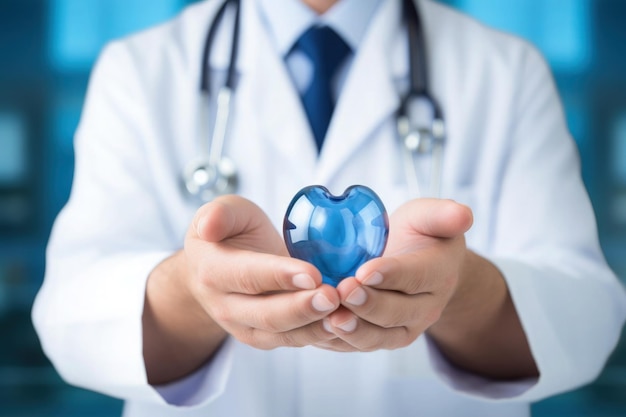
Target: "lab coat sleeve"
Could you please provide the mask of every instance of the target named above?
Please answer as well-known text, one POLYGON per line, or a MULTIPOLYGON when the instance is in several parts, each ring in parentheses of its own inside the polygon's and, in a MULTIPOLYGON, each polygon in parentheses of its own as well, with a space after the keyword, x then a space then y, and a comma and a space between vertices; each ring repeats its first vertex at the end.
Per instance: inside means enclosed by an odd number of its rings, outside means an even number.
MULTIPOLYGON (((152 269, 182 245, 181 237, 169 226, 150 174, 146 143, 151 137, 142 82, 130 49, 125 43, 116 43, 107 47, 94 69, 82 118, 75 138, 76 164, 73 187, 69 201, 55 223, 47 251, 46 276, 33 308, 33 321, 45 352, 63 378, 69 383, 119 398, 166 404, 165 400, 147 381, 142 352, 142 317, 146 280, 152 269)), ((230 355, 225 351, 202 370, 202 381, 197 382, 197 387, 203 387, 205 401, 218 396, 223 389, 229 368, 230 355)))
POLYGON ((493 235, 491 248, 481 254, 492 261, 503 274, 540 373, 539 378, 522 381, 502 382, 492 381, 459 370, 444 359, 431 341, 429 345, 431 363, 446 384, 459 391, 494 400, 534 401, 578 387, 595 379, 618 341, 626 313, 626 302, 623 287, 606 264, 599 245, 593 211, 581 178, 577 150, 568 132, 562 109, 550 71, 539 53, 527 47, 521 76, 515 81, 518 86, 510 128, 510 145, 506 147, 499 186, 493 204, 493 235))

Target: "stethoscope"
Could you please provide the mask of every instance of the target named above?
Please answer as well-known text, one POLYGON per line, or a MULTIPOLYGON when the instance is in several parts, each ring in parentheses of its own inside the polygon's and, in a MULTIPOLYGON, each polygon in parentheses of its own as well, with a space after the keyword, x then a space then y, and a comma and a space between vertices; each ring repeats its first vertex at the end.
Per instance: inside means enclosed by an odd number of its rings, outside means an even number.
MULTIPOLYGON (((187 165, 184 174, 185 188, 189 194, 205 202, 210 201, 219 196, 238 192, 238 178, 237 169, 233 161, 224 154, 224 146, 227 136, 231 112, 232 99, 235 88, 235 70, 239 44, 241 0, 225 0, 219 9, 208 31, 203 49, 200 90, 201 100, 198 131, 200 131, 199 156, 187 165), (235 11, 230 58, 225 82, 217 92, 216 113, 210 143, 203 139, 208 136, 211 76, 209 61, 216 33, 230 4, 235 11)), ((407 24, 410 66, 410 82, 408 92, 404 94, 396 116, 398 136, 401 142, 403 164, 407 183, 412 196, 424 196, 439 197, 441 193, 443 150, 445 139, 445 125, 441 109, 436 101, 429 92, 424 32, 417 7, 413 0, 403 0, 403 12, 407 24), (421 190, 416 156, 431 153, 430 191, 421 190)))

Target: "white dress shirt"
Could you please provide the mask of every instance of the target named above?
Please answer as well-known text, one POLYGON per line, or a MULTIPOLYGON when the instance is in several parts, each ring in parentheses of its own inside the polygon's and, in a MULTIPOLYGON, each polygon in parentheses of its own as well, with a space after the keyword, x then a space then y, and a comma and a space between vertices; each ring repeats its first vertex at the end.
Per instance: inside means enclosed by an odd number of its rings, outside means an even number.
POLYGON ((323 14, 319 15, 299 0, 257 0, 258 11, 276 49, 284 58, 290 75, 298 92, 302 95, 306 91, 312 80, 313 74, 313 65, 308 57, 300 51, 290 51, 297 40, 310 26, 327 26, 337 32, 351 49, 351 53, 339 69, 332 83, 332 90, 335 102, 340 92, 348 72, 374 14, 382 0, 342 0, 338 2, 323 14))

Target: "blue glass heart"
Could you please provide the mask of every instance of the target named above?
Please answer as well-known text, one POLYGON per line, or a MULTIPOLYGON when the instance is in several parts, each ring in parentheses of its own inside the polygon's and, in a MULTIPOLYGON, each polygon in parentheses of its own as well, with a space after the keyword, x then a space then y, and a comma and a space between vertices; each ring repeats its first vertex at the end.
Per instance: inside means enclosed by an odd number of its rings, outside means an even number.
POLYGON ((292 200, 285 215, 283 226, 283 232, 286 245, 291 256, 311 263, 316 266, 323 276, 323 282, 335 286, 343 279, 354 275, 359 267, 365 262, 382 254, 387 242, 389 227, 388 215, 380 198, 368 187, 356 185, 350 187, 340 196, 333 196, 324 186, 309 186, 299 191, 292 200))

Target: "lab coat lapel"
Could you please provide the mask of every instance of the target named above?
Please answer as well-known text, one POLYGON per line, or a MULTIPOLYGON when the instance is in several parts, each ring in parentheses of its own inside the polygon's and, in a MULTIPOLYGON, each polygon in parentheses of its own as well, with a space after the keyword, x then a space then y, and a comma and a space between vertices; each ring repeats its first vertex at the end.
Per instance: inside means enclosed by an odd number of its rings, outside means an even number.
POLYGON ((280 162, 289 165, 285 171, 303 174, 303 181, 309 181, 317 161, 317 151, 312 133, 299 96, 297 92, 282 58, 272 44, 266 31, 258 21, 257 30, 255 69, 249 73, 255 89, 254 97, 257 115, 263 140, 267 141, 279 158, 280 162))
POLYGON ((399 106, 399 98, 395 86, 392 71, 391 56, 395 40, 399 31, 400 13, 399 1, 385 1, 381 5, 361 46, 355 57, 353 64, 337 103, 320 158, 316 179, 320 183, 330 182, 333 176, 358 148, 363 145, 399 106))
MULTIPOLYGON (((241 15, 239 52, 236 60, 237 76, 232 114, 233 120, 230 127, 235 137, 224 145, 227 149, 234 146, 249 148, 249 142, 261 140, 268 143, 272 149, 268 152, 288 160, 303 159, 297 161, 296 166, 302 166, 306 159, 303 153, 313 155, 311 166, 314 165, 316 151, 313 138, 297 94, 282 59, 272 44, 266 29, 260 17, 254 0, 241 1, 241 15)), ((212 74, 211 90, 215 99, 216 92, 224 85, 227 74, 232 47, 233 16, 227 16, 217 33, 210 59, 212 74)), ((204 113, 200 112, 199 117, 204 117, 204 113)))

